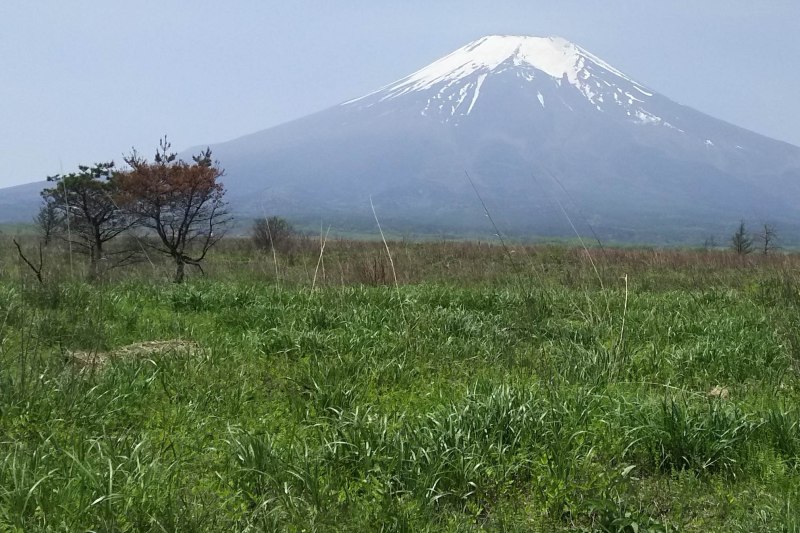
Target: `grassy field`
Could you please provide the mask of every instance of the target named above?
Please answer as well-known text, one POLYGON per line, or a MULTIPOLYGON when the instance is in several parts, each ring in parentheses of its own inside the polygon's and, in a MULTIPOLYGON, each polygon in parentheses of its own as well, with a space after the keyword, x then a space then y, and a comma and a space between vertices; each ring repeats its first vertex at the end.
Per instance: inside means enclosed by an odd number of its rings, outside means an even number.
POLYGON ((79 256, 70 261, 64 250, 46 251, 43 285, 37 282, 6 241, 0 240, 0 531, 685 531, 800 531, 800 328, 800 256, 740 257, 724 252, 593 249, 591 257, 582 249, 555 246, 503 247, 473 243, 390 243, 399 285, 380 242, 328 241, 321 262, 318 242, 307 241, 277 255, 255 253, 244 241, 230 240, 211 257, 204 278, 195 273, 186 285, 170 284, 170 266, 153 257, 131 268, 111 270, 103 283, 85 284, 79 256))

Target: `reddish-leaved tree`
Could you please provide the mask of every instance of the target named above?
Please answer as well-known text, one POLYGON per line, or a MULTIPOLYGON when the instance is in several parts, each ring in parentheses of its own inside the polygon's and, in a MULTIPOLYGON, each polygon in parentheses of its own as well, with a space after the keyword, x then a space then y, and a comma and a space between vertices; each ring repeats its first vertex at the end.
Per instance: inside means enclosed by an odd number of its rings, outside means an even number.
POLYGON ((201 264, 207 253, 222 237, 231 220, 224 198, 225 190, 219 179, 223 174, 217 163, 212 161, 210 148, 194 157, 191 164, 178 159, 176 154, 170 152, 170 144, 165 137, 160 142, 154 161, 149 162, 134 152, 124 159, 131 169, 117 176, 121 204, 126 211, 137 218, 140 225, 153 231, 158 238, 153 247, 163 253, 172 257, 176 265, 174 281, 181 284, 185 277, 185 265, 194 265, 202 271, 201 264))

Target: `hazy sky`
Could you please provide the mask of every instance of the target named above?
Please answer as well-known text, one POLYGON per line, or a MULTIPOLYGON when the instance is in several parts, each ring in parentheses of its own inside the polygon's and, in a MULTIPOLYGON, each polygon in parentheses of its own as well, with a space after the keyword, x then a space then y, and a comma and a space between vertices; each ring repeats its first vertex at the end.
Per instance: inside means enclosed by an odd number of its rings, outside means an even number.
POLYGON ((800 2, 796 0, 671 0, 660 2, 633 0, 472 1, 468 0, 233 1, 52 1, 0 0, 0 186, 39 180, 50 174, 75 171, 77 164, 121 158, 132 146, 151 156, 161 135, 168 134, 176 149, 227 140, 297 118, 366 93, 406 75, 474 39, 489 34, 560 35, 584 47, 638 81, 680 103, 766 135, 800 146, 800 2))

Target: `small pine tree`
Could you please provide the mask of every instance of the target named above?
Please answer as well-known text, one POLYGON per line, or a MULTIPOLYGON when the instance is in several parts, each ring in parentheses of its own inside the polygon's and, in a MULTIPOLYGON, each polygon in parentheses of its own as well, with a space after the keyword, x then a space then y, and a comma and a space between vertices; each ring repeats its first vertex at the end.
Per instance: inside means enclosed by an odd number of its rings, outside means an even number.
MULTIPOLYGON (((66 238, 89 256, 89 279, 96 279, 99 275, 106 256, 106 248, 111 240, 136 226, 137 220, 119 208, 117 202, 119 191, 113 162, 98 163, 91 167, 83 165, 79 166, 79 172, 65 175, 50 176, 46 179, 53 184, 53 188, 45 188, 41 193, 45 206, 44 217, 52 216, 63 221, 72 229, 66 238), (47 214, 47 210, 52 210, 51 216, 47 214)), ((41 227, 41 221, 37 221, 41 227)))
POLYGON ((752 252, 753 240, 747 233, 744 221, 742 220, 737 231, 734 234, 731 239, 731 249, 739 255, 746 255, 752 252))

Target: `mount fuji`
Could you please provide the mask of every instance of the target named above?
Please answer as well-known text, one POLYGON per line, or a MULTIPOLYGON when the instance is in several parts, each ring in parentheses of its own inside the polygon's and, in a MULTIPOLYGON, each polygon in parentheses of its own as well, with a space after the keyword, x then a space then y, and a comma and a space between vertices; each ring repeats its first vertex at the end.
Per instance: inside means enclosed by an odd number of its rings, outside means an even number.
POLYGON ((573 233, 566 216, 605 239, 634 242, 700 242, 709 235, 730 235, 740 219, 775 224, 786 237, 800 229, 800 148, 728 124, 666 98, 573 43, 558 37, 495 36, 478 39, 408 76, 375 91, 304 118, 210 147, 225 169, 228 197, 239 218, 275 213, 300 222, 333 224, 338 229, 373 230, 372 200, 383 225, 397 232, 439 234, 489 234, 495 232, 485 217, 482 200, 502 232, 519 236, 568 236, 573 233))

